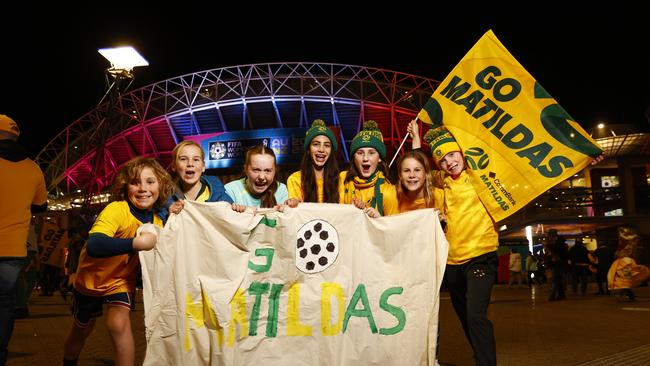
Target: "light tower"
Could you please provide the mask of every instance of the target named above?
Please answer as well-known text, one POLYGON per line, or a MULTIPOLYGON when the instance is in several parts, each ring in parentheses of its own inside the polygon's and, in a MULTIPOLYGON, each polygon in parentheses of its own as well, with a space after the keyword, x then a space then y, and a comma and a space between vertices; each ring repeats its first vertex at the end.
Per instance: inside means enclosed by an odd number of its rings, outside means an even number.
POLYGON ((111 66, 105 70, 105 74, 107 89, 97 106, 99 110, 104 110, 104 115, 90 139, 98 141, 96 152, 92 166, 91 178, 85 192, 83 205, 86 207, 91 204, 91 199, 95 194, 99 194, 109 183, 101 178, 105 178, 102 173, 107 170, 102 168, 105 163, 105 143, 108 136, 108 126, 116 116, 115 109, 120 96, 123 93, 130 87, 134 79, 133 68, 141 66, 149 66, 148 61, 142 57, 132 46, 123 46, 125 47, 106 48, 98 49, 98 52, 110 62, 111 66))

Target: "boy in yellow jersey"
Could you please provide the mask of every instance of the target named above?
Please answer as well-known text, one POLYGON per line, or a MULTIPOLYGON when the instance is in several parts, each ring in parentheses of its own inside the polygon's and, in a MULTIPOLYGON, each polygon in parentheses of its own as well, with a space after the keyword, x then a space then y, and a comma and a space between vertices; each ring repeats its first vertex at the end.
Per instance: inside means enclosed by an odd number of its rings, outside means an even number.
POLYGON ((107 327, 113 343, 116 365, 132 365, 134 361, 135 349, 129 314, 133 300, 132 295, 135 291, 136 274, 139 269, 138 251, 152 249, 157 241, 156 236, 151 233, 136 234, 137 229, 144 223, 153 223, 162 227, 162 220, 154 212, 154 207, 162 207, 172 192, 173 188, 169 175, 155 159, 139 157, 128 161, 116 177, 113 189, 114 196, 119 200, 108 204, 97 218, 89 233, 88 243, 80 255, 74 287, 73 311, 74 323, 64 346, 64 365, 75 365, 86 339, 93 330, 95 318, 102 315, 103 305, 107 304, 107 327))
POLYGON ((430 145, 434 160, 442 172, 432 173, 434 185, 444 189, 444 212, 447 218, 447 228, 446 235, 449 245, 448 259, 444 277, 447 284, 454 309, 461 322, 464 332, 472 347, 477 365, 496 365, 496 347, 493 326, 487 315, 487 309, 490 302, 491 291, 496 278, 498 259, 496 251, 499 244, 494 222, 481 202, 470 181, 469 176, 465 170, 465 161, 460 148, 451 134, 444 128, 428 130, 423 139, 430 145))

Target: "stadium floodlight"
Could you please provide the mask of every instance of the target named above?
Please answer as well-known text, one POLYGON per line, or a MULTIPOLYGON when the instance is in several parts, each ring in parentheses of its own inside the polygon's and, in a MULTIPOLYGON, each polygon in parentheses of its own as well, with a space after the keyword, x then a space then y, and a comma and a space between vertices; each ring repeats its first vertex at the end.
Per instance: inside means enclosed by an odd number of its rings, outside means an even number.
POLYGON ((111 95, 111 102, 115 102, 120 94, 126 91, 134 80, 133 68, 140 66, 149 66, 148 61, 142 56, 131 46, 121 46, 123 47, 105 48, 98 49, 98 52, 110 62, 111 67, 106 69, 106 80, 108 87, 107 91, 98 104, 102 104, 107 96, 111 95), (124 86, 128 82, 128 85, 124 86))
POLYGON ((99 53, 110 62, 111 66, 105 70, 106 83, 108 87, 104 95, 97 105, 103 111, 103 116, 87 138, 96 146, 94 159, 91 163, 93 167, 90 182, 85 189, 82 207, 87 208, 91 205, 102 201, 103 197, 96 194, 102 191, 105 186, 107 173, 106 169, 101 167, 107 162, 106 141, 112 133, 110 126, 121 121, 121 116, 119 111, 118 102, 121 96, 130 86, 134 80, 133 68, 140 66, 149 66, 148 61, 142 57, 132 46, 122 46, 124 47, 106 48, 97 49, 99 53), (107 98, 108 102, 104 103, 107 98))
POLYGON ((98 52, 108 60, 111 64, 110 70, 118 71, 117 70, 130 72, 134 67, 143 66, 148 66, 149 64, 147 60, 142 57, 132 46, 123 46, 125 47, 106 48, 98 49, 98 52))

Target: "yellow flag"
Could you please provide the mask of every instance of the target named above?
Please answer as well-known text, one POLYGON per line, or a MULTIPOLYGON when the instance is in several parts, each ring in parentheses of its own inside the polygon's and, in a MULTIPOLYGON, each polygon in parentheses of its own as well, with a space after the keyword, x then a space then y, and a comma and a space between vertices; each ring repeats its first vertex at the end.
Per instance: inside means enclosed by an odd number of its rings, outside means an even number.
POLYGON ((67 230, 59 225, 58 223, 49 221, 44 221, 41 230, 41 241, 43 246, 43 250, 40 254, 40 259, 41 263, 49 264, 56 267, 63 268, 65 263, 64 252, 64 248, 66 248, 68 241, 67 230))
POLYGON ((419 119, 436 127, 443 125, 452 133, 464 153, 467 169, 475 189, 493 219, 499 221, 514 213, 539 195, 587 166, 592 159, 602 154, 602 149, 514 58, 490 30, 478 41, 439 86, 419 114, 419 119))

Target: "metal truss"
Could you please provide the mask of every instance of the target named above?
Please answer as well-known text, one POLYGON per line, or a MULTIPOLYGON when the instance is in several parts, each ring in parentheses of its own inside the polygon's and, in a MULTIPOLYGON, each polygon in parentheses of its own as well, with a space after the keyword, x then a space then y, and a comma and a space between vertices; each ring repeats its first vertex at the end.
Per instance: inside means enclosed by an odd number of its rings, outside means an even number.
POLYGON ((399 72, 354 65, 311 63, 267 63, 226 67, 193 73, 161 81, 119 96, 112 112, 108 113, 109 103, 105 103, 75 121, 48 143, 35 160, 43 169, 50 193, 55 195, 66 194, 95 185, 99 191, 109 185, 119 167, 129 159, 139 155, 152 156, 167 164, 173 146, 187 136, 241 130, 269 128, 308 127, 315 118, 325 119, 326 123, 340 127, 345 159, 350 141, 359 130, 364 120, 372 119, 377 121, 382 131, 389 152, 394 152, 406 132, 406 125, 418 112, 431 95, 439 81, 399 72), (102 163, 97 168, 93 163, 98 150, 103 156, 102 163), (107 129, 109 137, 103 143, 99 131, 107 129))

